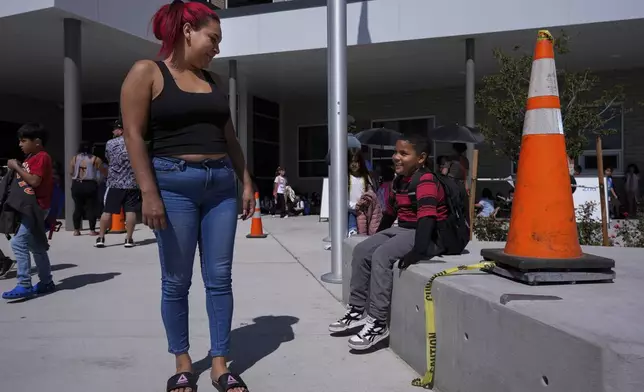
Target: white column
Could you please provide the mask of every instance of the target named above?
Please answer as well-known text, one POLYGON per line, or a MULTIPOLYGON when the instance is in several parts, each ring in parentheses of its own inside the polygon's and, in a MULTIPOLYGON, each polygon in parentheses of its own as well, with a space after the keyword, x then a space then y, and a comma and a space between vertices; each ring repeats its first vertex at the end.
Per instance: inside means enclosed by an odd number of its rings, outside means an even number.
MULTIPOLYGON (((81 22, 76 19, 64 19, 64 96, 64 154, 65 158, 64 165, 65 169, 77 151, 82 137, 82 108, 81 85, 81 22)), ((72 217, 74 210, 74 204, 71 193, 71 177, 67 173, 65 184, 65 227, 68 232, 74 230, 72 217)), ((69 170, 64 170, 66 174, 69 170)))

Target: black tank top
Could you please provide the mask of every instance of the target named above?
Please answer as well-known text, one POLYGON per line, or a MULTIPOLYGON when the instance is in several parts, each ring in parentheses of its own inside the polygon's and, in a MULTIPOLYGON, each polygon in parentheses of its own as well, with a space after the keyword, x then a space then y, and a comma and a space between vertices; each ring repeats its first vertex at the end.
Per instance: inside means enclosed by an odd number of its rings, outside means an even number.
POLYGON ((224 134, 224 128, 230 117, 230 110, 226 94, 220 90, 208 72, 202 71, 205 79, 211 85, 212 93, 193 93, 180 90, 164 61, 157 62, 163 76, 164 83, 163 90, 151 103, 150 110, 149 129, 151 136, 150 148, 152 156, 173 156, 189 154, 219 154, 227 152, 227 145, 224 134))

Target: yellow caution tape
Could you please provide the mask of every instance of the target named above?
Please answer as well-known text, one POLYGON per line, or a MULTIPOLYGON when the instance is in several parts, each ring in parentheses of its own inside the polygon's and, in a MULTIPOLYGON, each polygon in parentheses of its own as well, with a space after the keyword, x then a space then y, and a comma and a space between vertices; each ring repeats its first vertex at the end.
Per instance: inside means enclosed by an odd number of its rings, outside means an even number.
POLYGON ((462 271, 491 269, 495 264, 492 262, 482 262, 482 263, 471 265, 464 265, 445 270, 435 274, 431 277, 425 286, 424 290, 427 343, 426 345, 427 371, 424 376, 413 380, 411 385, 429 389, 433 388, 436 361, 437 345, 434 306, 433 298, 431 292, 433 282, 437 277, 452 275, 462 271))

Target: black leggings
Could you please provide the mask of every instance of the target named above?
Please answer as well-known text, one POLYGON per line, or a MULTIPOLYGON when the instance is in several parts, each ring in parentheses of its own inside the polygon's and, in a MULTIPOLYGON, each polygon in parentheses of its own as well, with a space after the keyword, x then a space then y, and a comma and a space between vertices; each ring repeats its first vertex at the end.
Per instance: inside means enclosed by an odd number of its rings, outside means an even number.
POLYGON ((96 230, 98 199, 98 183, 90 180, 82 181, 73 180, 71 191, 75 206, 73 216, 74 230, 81 230, 82 226, 82 222, 83 214, 89 220, 89 228, 92 232, 96 230))
POLYGON ((287 208, 285 196, 286 195, 277 193, 276 207, 276 211, 280 211, 280 217, 283 217, 287 215, 287 208))

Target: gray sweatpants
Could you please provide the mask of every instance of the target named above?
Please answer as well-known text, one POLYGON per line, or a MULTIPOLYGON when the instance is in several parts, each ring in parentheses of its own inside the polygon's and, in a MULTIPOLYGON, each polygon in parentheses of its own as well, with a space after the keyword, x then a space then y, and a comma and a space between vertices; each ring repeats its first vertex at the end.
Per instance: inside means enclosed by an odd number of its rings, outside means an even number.
POLYGON ((393 264, 413 249, 416 230, 397 227, 392 227, 367 238, 356 246, 353 252, 352 267, 352 275, 350 285, 351 292, 349 303, 354 306, 365 308, 369 298, 369 315, 381 321, 387 320, 390 308, 393 283, 393 264))

